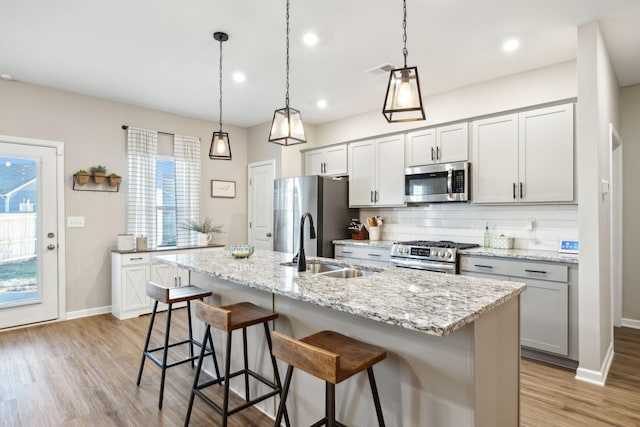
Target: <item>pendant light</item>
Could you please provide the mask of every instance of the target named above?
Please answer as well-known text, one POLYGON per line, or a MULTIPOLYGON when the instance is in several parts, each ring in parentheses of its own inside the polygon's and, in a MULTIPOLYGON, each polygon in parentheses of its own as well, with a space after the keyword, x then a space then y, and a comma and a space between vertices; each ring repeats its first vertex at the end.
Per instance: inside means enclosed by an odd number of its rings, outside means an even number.
POLYGON ((220 43, 219 53, 219 131, 215 131, 213 132, 209 156, 210 159, 223 160, 231 160, 232 158, 230 146, 229 136, 227 132, 223 132, 222 127, 222 43, 228 40, 228 34, 221 32, 215 32, 212 37, 220 43))
POLYGON ((285 107, 275 111, 269 138, 269 142, 286 146, 303 143, 306 143, 306 137, 301 117, 300 111, 289 107, 289 11, 289 0, 286 3, 286 86, 285 107))
POLYGON ((407 39, 406 28, 407 13, 406 10, 406 0, 403 0, 403 45, 404 67, 399 69, 395 69, 391 70, 383 109, 383 113, 388 122, 403 122, 424 120, 425 116, 422 101, 419 81, 417 67, 407 67, 407 58, 408 52, 406 46, 407 39))

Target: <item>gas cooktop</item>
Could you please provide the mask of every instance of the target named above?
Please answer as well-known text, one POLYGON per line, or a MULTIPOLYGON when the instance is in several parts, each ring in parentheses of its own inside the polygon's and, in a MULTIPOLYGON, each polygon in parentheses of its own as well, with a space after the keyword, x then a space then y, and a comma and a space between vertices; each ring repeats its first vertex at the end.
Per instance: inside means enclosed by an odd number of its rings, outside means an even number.
POLYGON ((398 245, 420 247, 444 248, 467 249, 476 247, 480 246, 478 244, 468 243, 459 243, 451 241, 432 241, 416 240, 412 241, 395 242, 394 244, 398 245))

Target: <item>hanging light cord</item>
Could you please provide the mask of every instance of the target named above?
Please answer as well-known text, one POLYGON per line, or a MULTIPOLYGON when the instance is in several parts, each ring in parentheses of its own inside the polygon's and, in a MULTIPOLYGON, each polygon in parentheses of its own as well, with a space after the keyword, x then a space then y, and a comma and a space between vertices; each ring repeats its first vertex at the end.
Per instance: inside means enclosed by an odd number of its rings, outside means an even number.
POLYGON ((407 61, 408 51, 406 47, 407 39, 407 35, 406 31, 407 21, 406 0, 403 0, 403 46, 404 64, 404 68, 407 68, 407 61))
POLYGON ((222 89, 222 56, 223 58, 222 49, 222 39, 219 41, 220 45, 219 66, 219 117, 220 131, 222 134, 222 94, 223 96, 222 89))
POLYGON ((289 70, 290 66, 289 57, 289 36, 290 32, 289 25, 289 0, 287 0, 286 3, 286 91, 285 104, 288 109, 289 105, 289 70))

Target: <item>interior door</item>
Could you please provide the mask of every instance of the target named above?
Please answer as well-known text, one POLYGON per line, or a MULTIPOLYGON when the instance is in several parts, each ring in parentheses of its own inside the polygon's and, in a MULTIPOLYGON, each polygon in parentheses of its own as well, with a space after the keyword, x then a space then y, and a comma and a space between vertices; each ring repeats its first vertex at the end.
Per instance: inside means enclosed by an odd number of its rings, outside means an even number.
POLYGON ((0 137, 0 329, 56 319, 59 315, 58 286, 58 240, 57 147, 51 146, 31 145, 27 143, 15 142, 14 138, 0 137))
POLYGON ((273 207, 275 166, 273 161, 253 163, 248 166, 249 182, 249 229, 248 233, 249 237, 249 243, 259 249, 273 250, 273 207))

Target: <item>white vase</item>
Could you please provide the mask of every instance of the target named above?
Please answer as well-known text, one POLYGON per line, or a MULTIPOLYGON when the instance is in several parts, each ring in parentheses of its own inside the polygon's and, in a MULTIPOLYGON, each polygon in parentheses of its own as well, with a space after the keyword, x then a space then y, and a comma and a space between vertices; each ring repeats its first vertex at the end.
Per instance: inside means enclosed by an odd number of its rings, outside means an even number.
POLYGON ((200 246, 207 246, 211 239, 211 235, 210 234, 202 233, 198 233, 197 236, 197 245, 200 246))

